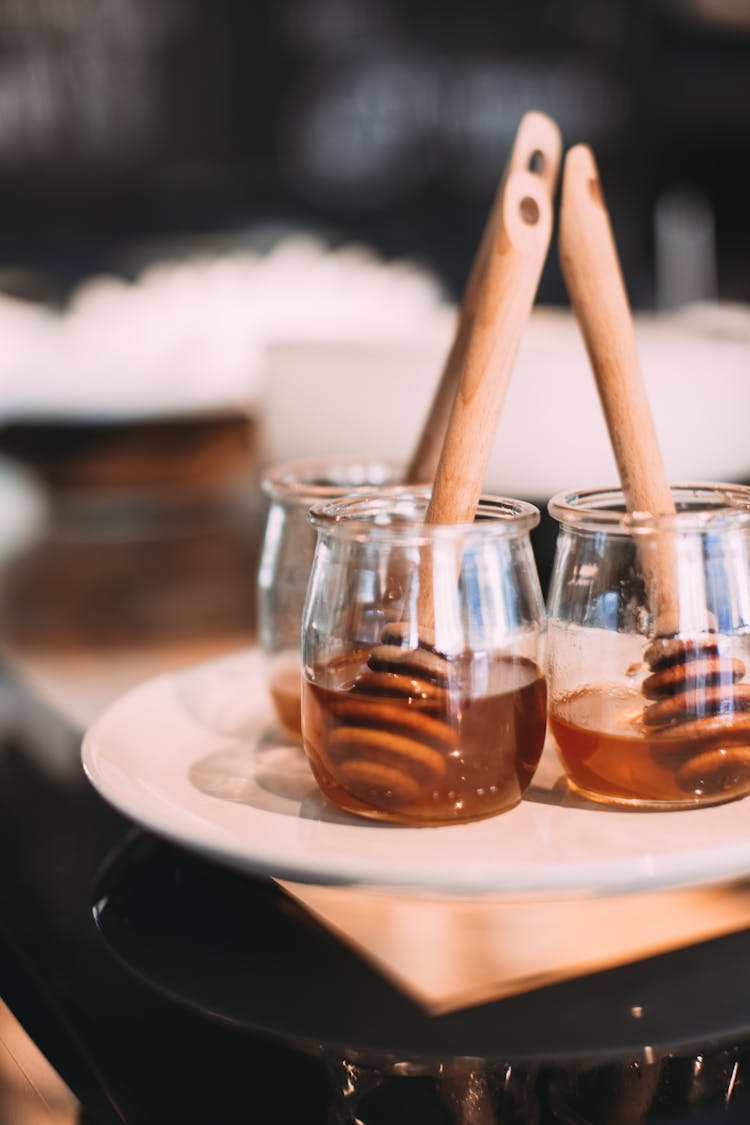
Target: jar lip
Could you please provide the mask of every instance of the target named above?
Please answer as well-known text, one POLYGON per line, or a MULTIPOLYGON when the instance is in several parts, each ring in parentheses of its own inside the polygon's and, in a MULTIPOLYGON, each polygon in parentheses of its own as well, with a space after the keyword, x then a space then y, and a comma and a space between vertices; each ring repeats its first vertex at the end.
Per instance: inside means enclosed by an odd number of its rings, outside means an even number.
POLYGON ((678 509, 676 513, 658 516, 645 512, 626 512, 622 487, 580 489, 561 492, 552 497, 547 505, 549 514, 560 523, 565 526, 625 535, 646 535, 664 531, 681 532, 713 530, 722 526, 736 527, 750 525, 750 486, 721 482, 676 482, 670 486, 674 501, 678 509))
POLYGON ((261 487, 264 493, 273 499, 288 498, 306 500, 311 504, 317 500, 332 499, 346 493, 390 484, 400 479, 401 469, 396 462, 373 456, 364 455, 360 457, 337 455, 328 457, 295 459, 270 466, 264 473, 261 480, 261 487))
POLYGON ((476 521, 428 526, 421 518, 415 518, 415 505, 426 511, 431 491, 430 486, 393 486, 341 496, 334 501, 320 502, 312 506, 308 515, 310 523, 319 530, 355 541, 396 539, 414 544, 454 539, 511 537, 528 532, 539 523, 540 510, 526 501, 486 494, 480 497, 476 521), (403 514, 403 522, 383 522, 395 514, 403 514))

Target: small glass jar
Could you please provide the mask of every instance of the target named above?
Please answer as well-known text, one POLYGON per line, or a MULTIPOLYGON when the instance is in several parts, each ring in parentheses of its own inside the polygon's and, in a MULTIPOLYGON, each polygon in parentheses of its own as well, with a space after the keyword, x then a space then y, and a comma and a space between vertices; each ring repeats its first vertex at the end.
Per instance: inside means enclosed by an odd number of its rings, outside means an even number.
POLYGON ((320 790, 340 809, 371 818, 405 825, 440 825, 478 819, 508 810, 519 802, 538 765, 546 730, 546 685, 539 665, 545 610, 528 535, 540 512, 528 503, 491 497, 482 498, 474 523, 437 526, 424 524, 430 490, 423 488, 394 488, 313 507, 310 519, 319 534, 303 620, 303 742, 320 790))
POLYGON ((549 512, 560 524, 548 605, 548 681, 550 693, 550 728, 571 787, 596 801, 645 809, 692 808, 745 796, 750 786, 750 487, 721 484, 685 484, 672 488, 677 514, 655 518, 639 512, 628 515, 620 490, 594 490, 559 494, 550 501, 549 512))
POLYGON ((357 489, 396 483, 399 473, 397 465, 373 459, 329 458, 288 462, 270 468, 263 477, 262 486, 270 501, 258 573, 258 616, 261 647, 266 657, 269 689, 279 719, 288 734, 297 740, 301 739, 300 696, 301 663, 300 650, 300 629, 303 606, 315 548, 316 535, 308 520, 308 511, 312 504, 332 499, 357 489))

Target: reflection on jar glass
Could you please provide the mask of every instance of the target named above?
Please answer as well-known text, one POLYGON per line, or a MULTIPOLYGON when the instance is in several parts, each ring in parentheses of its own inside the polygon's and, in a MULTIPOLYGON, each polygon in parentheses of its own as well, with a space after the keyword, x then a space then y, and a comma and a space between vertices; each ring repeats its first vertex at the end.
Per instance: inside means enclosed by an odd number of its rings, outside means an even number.
POLYGON ((261 646, 267 659, 269 689, 280 721, 289 735, 298 740, 301 736, 300 699, 300 625, 306 590, 315 548, 316 535, 307 518, 309 508, 314 503, 337 497, 359 488, 392 484, 398 479, 399 471, 395 465, 380 461, 330 458, 289 462, 273 467, 266 472, 262 484, 270 500, 258 577, 258 611, 261 646))
POLYGON ((354 497, 311 509, 318 540, 303 621, 303 734, 306 753, 321 791, 339 808, 371 818, 406 824, 445 824, 481 818, 510 809, 520 801, 540 759, 546 729, 546 689, 539 662, 544 623, 543 603, 528 536, 540 513, 527 503, 488 497, 481 500, 474 524, 435 526, 423 523, 429 497, 427 488, 400 488, 354 497))
POLYGON ((626 513, 622 493, 613 489, 556 495, 548 507, 560 526, 549 599, 548 673, 550 693, 550 726, 570 784, 585 795, 602 802, 644 808, 690 808, 745 796, 750 785, 750 489, 733 485, 695 484, 674 487, 675 515, 657 518, 626 513))

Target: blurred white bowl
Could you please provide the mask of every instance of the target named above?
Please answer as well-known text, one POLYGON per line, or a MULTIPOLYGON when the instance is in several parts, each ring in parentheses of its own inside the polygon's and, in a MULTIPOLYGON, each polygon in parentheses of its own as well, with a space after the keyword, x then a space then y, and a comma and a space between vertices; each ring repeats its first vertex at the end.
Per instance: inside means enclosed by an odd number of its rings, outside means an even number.
MULTIPOLYGON (((395 339, 278 339, 269 344, 265 388, 261 401, 265 462, 336 454, 406 460, 419 434, 451 337, 454 316, 442 311, 415 333, 395 339)), ((743 308, 701 307, 666 316, 638 315, 636 320, 640 357, 670 479, 750 480, 750 312, 743 308)), ((576 323, 568 310, 536 309, 524 334, 487 473, 487 489, 542 501, 562 488, 610 485, 618 478, 591 370, 576 323)))

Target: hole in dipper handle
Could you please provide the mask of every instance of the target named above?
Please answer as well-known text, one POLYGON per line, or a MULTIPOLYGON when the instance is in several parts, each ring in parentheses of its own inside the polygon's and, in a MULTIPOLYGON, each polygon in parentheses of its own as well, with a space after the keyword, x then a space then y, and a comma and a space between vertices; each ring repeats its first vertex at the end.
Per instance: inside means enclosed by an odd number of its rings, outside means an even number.
POLYGON ((539 221, 540 215, 540 210, 537 201, 530 196, 525 196, 521 201, 519 207, 521 218, 526 225, 533 226, 539 221))
POLYGON ((546 167, 546 160, 544 152, 539 149, 535 149, 529 156, 527 168, 531 172, 538 175, 543 175, 546 167))

